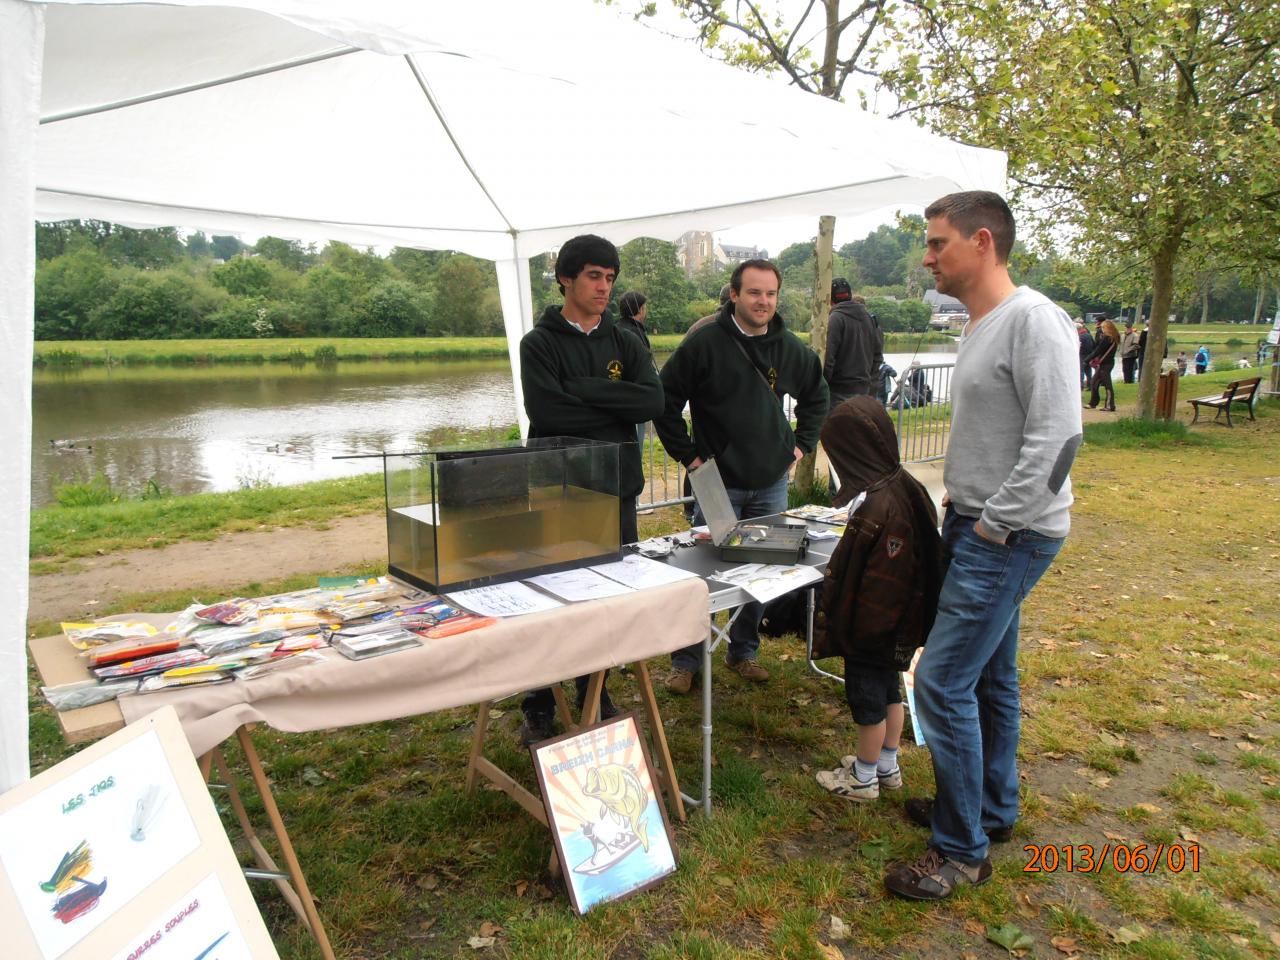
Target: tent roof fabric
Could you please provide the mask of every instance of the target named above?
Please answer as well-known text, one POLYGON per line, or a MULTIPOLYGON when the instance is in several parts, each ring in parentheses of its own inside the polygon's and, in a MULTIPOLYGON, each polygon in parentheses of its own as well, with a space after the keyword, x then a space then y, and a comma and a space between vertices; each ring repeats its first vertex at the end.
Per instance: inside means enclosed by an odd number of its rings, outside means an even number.
POLYGON ((263 0, 213 7, 187 2, 164 6, 100 3, 50 5, 39 140, 37 212, 43 218, 91 216, 137 225, 188 225, 228 232, 456 249, 490 259, 528 257, 583 231, 600 232, 619 244, 642 234, 672 239, 688 229, 717 229, 783 216, 856 213, 897 204, 921 204, 961 187, 1003 188, 1004 155, 961 145, 710 61, 693 49, 618 18, 587 0, 548 5, 511 1, 465 4, 263 0))

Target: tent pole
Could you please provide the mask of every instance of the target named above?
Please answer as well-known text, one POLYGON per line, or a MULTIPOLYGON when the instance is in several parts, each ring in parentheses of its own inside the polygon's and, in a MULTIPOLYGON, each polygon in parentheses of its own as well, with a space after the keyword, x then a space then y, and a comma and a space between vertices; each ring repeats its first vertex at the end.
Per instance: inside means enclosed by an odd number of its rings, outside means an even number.
POLYGON ((5 585, 0 594, 0 794, 28 779, 30 774, 27 669, 25 640, 29 593, 29 547, 32 421, 31 414, 35 260, 34 221, 36 139, 43 66, 45 23, 43 5, 0 0, 0 180, 5 186, 0 198, 0 317, 0 422, 6 425, 3 445, 10 466, 0 473, 0 582, 5 585))
POLYGON ((516 416, 522 438, 528 436, 529 423, 523 400, 519 351, 520 340, 533 326, 532 305, 529 266, 529 258, 519 256, 515 235, 513 231, 513 259, 495 261, 513 384, 513 392, 516 416))

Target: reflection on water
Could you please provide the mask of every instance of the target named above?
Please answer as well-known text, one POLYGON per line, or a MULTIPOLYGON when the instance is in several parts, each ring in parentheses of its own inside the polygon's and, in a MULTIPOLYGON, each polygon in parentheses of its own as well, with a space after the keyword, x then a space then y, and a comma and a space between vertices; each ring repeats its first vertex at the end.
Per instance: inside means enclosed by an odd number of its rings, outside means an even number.
POLYGON ((333 461, 335 455, 413 450, 426 445, 432 432, 507 427, 516 422, 510 376, 506 361, 482 361, 350 363, 328 367, 267 365, 187 369, 162 367, 35 371, 33 387, 33 506, 50 503, 54 484, 105 474, 116 489, 139 491, 149 478, 177 493, 230 490, 257 483, 290 484, 380 469, 380 461, 333 461), (56 449, 49 441, 75 441, 75 449, 56 449))
MULTIPOLYGON (((271 364, 258 366, 102 368, 34 372, 32 486, 33 506, 49 504, 54 485, 105 474, 115 489, 136 493, 151 479, 176 493, 231 490, 250 485, 285 485, 381 469, 379 460, 332 460, 333 456, 421 449, 432 445, 431 436, 445 430, 506 429, 516 421, 508 363, 501 360, 470 361, 345 363, 326 367, 271 364), (50 441, 75 442, 75 449, 55 448, 50 441)), ((946 362, 953 347, 929 345, 918 351, 921 362, 946 362)), ((901 373, 915 355, 893 353, 885 359, 901 373)))

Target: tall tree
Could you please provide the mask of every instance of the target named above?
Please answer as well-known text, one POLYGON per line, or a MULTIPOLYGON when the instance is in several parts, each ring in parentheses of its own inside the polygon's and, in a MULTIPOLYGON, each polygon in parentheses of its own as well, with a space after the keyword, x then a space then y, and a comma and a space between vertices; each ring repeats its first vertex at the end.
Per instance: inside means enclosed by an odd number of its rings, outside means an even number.
MULTIPOLYGON (((1275 259, 1274 228, 1280 203, 1280 53, 1280 11, 1272 0, 1061 0, 1049 6, 1040 0, 1014 0, 976 5, 963 0, 924 0, 918 16, 895 19, 889 28, 894 58, 882 76, 903 105, 942 133, 1006 150, 1022 209, 1031 209, 1030 226, 1043 237, 1051 230, 1066 236, 1079 260, 1112 270, 1116 285, 1153 291, 1149 354, 1162 354, 1180 256, 1189 245, 1215 250, 1247 246, 1254 257, 1275 259), (1271 243, 1259 243, 1269 230, 1271 243)), ((1145 364, 1140 389, 1140 414, 1152 418, 1159 364, 1145 364)))

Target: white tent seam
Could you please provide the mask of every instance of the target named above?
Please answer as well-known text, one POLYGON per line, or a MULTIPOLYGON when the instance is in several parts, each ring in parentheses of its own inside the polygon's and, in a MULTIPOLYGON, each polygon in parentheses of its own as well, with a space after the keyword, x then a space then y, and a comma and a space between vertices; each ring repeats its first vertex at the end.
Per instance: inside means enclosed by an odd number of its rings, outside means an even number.
POLYGON ((52 115, 39 119, 41 125, 89 116, 174 97, 316 63, 362 51, 359 47, 344 47, 305 57, 298 58, 224 77, 151 93, 127 99, 52 115))
POLYGON ((37 192, 51 196, 63 196, 159 208, 171 208, 191 212, 260 217, 304 223, 327 224, 344 227, 412 231, 441 231, 498 236, 512 235, 514 231, 495 228, 473 228, 436 225, 377 223, 309 217, 287 214, 254 212, 225 208, 202 207, 118 195, 109 195, 67 190, 37 185, 37 192))
POLYGON ((507 227, 513 239, 518 232, 509 219, 473 166, 454 133, 426 79, 421 72, 412 54, 406 54, 404 58, 418 83, 449 140, 466 169, 507 227))

